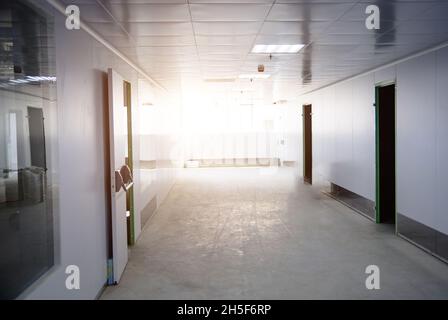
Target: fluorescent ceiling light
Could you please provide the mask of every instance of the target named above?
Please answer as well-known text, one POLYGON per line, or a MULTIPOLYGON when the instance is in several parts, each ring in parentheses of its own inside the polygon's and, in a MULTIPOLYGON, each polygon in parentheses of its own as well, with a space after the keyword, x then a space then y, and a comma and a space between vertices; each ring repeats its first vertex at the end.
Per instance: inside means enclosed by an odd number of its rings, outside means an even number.
POLYGON ((297 53, 306 45, 302 44, 296 44, 276 45, 272 45, 258 44, 253 47, 252 52, 253 53, 297 53))
POLYGON ((256 73, 252 74, 240 74, 239 77, 241 79, 266 79, 270 77, 270 74, 262 73, 256 73))

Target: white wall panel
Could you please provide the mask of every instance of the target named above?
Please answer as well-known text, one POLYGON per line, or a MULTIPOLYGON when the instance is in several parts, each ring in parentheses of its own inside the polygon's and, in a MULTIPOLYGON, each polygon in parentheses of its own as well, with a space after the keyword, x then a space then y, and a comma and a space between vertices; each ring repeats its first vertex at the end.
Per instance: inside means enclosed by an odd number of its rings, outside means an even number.
POLYGON ((437 150, 436 157, 436 210, 435 228, 443 233, 448 234, 448 190, 447 186, 448 178, 448 92, 447 88, 448 80, 448 48, 445 48, 437 52, 436 62, 437 68, 437 75, 436 79, 437 83, 436 92, 436 131, 437 129, 436 146, 437 150))
MULTIPOLYGON (((325 145, 324 141, 325 127, 326 105, 324 104, 321 96, 319 95, 313 99, 312 110, 312 136, 313 158, 312 157, 313 165, 313 175, 315 179, 321 177, 323 173, 322 172, 325 165, 325 160, 324 156, 325 145)), ((303 111, 303 105, 302 107, 302 113, 303 111)), ((303 116, 302 119, 303 122, 303 116)))
POLYGON ((336 109, 335 118, 336 122, 335 127, 335 160, 332 164, 331 170, 334 172, 335 183, 349 190, 353 190, 354 186, 353 165, 353 110, 352 87, 351 82, 345 82, 335 86, 335 105, 336 109))
POLYGON ((337 110, 334 104, 335 98, 335 92, 334 87, 330 87, 325 89, 322 93, 326 113, 324 119, 325 136, 324 137, 324 155, 325 162, 324 169, 322 170, 324 178, 325 176, 329 180, 334 181, 335 177, 334 165, 335 157, 335 134, 334 136, 336 121, 336 114, 337 110))
MULTIPOLYGON (((448 80, 448 48, 446 47, 409 60, 350 79, 299 97, 301 104, 311 103, 316 114, 313 120, 313 171, 314 179, 319 178, 336 183, 371 200, 375 201, 375 117, 372 105, 375 99, 375 84, 396 81, 396 168, 397 190, 397 211, 401 214, 446 234, 448 233, 448 196, 446 185, 448 178, 448 143, 448 91, 446 87, 448 80)), ((299 172, 302 172, 302 164, 303 150, 301 145, 299 149, 299 172)), ((298 131, 302 142, 302 128, 298 131)))
MULTIPOLYGON (((55 28, 57 48, 57 78, 59 161, 59 195, 60 199, 59 212, 59 230, 60 262, 54 269, 36 284, 37 288, 30 293, 28 298, 91 299, 95 297, 106 281, 106 264, 107 258, 106 235, 106 202, 104 180, 104 156, 103 113, 102 108, 107 102, 102 90, 104 78, 102 72, 97 71, 93 59, 95 48, 92 40, 83 32, 69 32, 64 28, 55 28), (66 290, 65 285, 65 267, 72 264, 78 265, 81 273, 81 290, 66 290)), ((63 25, 64 21, 58 17, 55 22, 63 25)), ((112 56, 105 54, 109 62, 112 56)))
POLYGON ((312 103, 313 107, 313 171, 314 179, 322 179, 333 182, 370 199, 374 200, 374 110, 372 104, 374 100, 374 79, 372 74, 353 81, 348 81, 334 86, 328 87, 307 96, 304 101, 312 103))
POLYGON ((360 195, 373 201, 375 200, 375 110, 373 106, 375 99, 374 78, 373 74, 371 74, 357 79, 351 82, 353 86, 353 173, 352 173, 354 190, 360 195))
POLYGON ((395 81, 396 77, 396 65, 382 69, 379 70, 374 73, 375 80, 375 84, 380 84, 378 83, 384 82, 395 81))
POLYGON ((400 64, 397 69, 397 155, 397 208, 398 212, 426 225, 434 227, 435 223, 435 181, 436 175, 435 166, 436 138, 435 79, 435 53, 431 53, 400 64))
MULTIPOLYGON (((448 135, 448 91, 445 86, 448 81, 448 47, 380 70, 330 86, 300 97, 301 103, 312 103, 315 114, 313 118, 313 157, 314 175, 342 186, 371 200, 375 200, 375 117, 372 105, 375 99, 374 92, 375 84, 393 81, 397 82, 397 144, 396 148, 397 173, 397 211, 402 214, 444 233, 448 233, 448 197, 446 185, 448 178, 448 145, 445 140, 448 135)), ((299 159, 304 155, 300 146, 299 159)))
POLYGON ((286 118, 288 122, 288 129, 286 133, 287 134, 286 141, 286 152, 287 154, 284 160, 287 161, 297 161, 299 144, 299 135, 298 135, 301 119, 300 114, 300 107, 295 100, 292 104, 287 107, 286 118))

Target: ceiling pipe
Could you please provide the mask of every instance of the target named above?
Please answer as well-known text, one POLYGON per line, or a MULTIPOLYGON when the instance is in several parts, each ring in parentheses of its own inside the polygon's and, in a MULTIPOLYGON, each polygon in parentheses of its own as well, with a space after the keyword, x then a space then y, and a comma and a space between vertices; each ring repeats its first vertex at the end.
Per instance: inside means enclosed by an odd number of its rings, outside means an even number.
MULTIPOLYGON (((152 84, 158 88, 166 92, 166 88, 164 87, 155 80, 150 77, 146 72, 124 55, 121 51, 116 48, 106 40, 99 34, 91 28, 85 23, 81 21, 79 26, 96 40, 102 44, 120 58, 146 79, 152 84)), ((46 0, 50 5, 65 16, 66 16, 66 7, 58 0, 46 0)))

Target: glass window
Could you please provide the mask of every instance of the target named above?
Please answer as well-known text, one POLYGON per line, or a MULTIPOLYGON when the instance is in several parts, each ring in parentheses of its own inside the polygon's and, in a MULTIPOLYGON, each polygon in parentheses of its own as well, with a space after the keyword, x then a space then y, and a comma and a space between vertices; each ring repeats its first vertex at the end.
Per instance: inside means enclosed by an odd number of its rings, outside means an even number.
POLYGON ((55 140, 55 86, 56 82, 55 73, 53 34, 53 20, 43 10, 34 6, 27 1, 4 0, 0 1, 0 258, 0 299, 13 299, 53 266, 54 262, 53 197, 52 197, 54 166, 52 159, 52 145, 55 140))

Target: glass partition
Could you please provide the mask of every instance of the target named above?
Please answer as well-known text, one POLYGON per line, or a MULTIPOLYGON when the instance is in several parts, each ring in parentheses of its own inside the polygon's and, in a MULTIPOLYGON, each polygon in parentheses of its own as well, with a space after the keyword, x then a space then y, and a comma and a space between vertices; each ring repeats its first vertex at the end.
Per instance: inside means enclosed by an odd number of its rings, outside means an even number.
POLYGON ((54 142, 56 116, 55 86, 56 82, 55 72, 52 18, 41 9, 36 7, 27 1, 4 0, 0 1, 0 299, 11 299, 17 297, 31 284, 54 265, 54 227, 52 190, 54 182, 52 177, 55 171, 52 148, 54 142))

